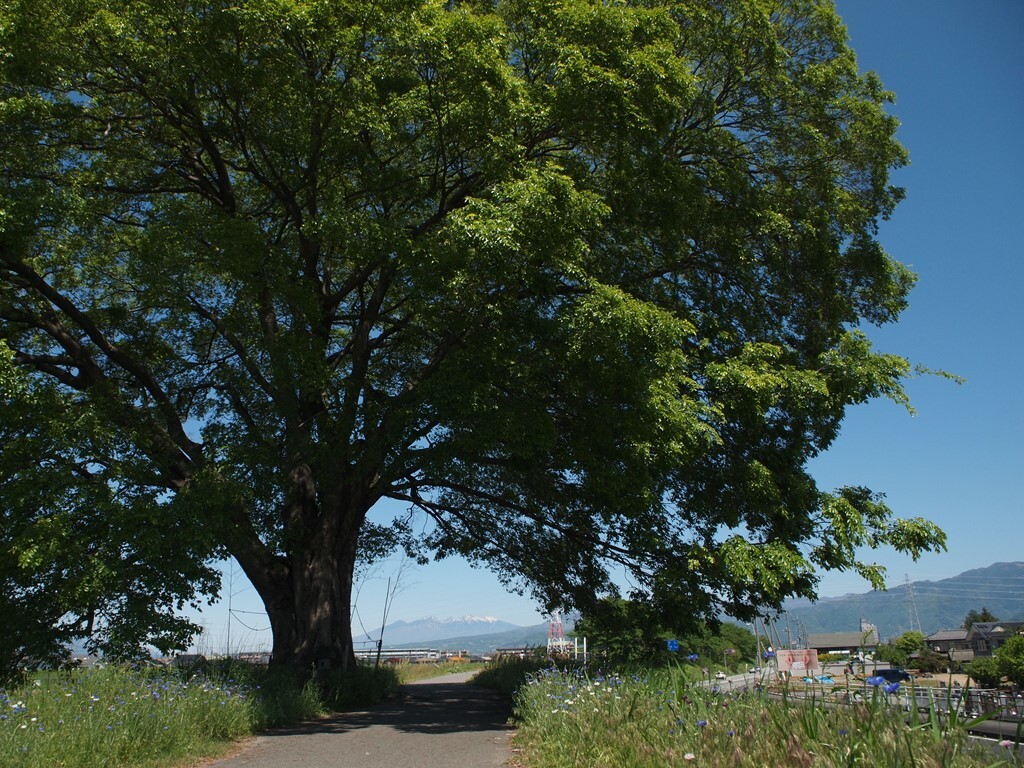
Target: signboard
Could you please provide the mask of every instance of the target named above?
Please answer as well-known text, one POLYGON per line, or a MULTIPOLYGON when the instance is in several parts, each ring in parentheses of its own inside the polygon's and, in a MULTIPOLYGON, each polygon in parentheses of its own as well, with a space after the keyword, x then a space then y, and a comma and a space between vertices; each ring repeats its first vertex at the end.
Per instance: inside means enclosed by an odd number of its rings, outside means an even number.
POLYGON ((677 652, 679 649, 679 644, 678 640, 670 639, 671 640, 666 640, 667 650, 671 652, 677 652))
POLYGON ((820 672, 820 667, 816 649, 799 649, 797 650, 777 650, 776 655, 779 673, 784 672, 799 676, 820 672))

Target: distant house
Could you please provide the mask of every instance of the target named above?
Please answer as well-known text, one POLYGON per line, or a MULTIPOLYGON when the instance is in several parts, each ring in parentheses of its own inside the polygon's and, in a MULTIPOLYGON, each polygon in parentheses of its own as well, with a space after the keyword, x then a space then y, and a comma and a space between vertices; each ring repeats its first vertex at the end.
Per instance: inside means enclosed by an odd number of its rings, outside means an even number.
POLYGON ((965 650, 971 648, 967 640, 968 630, 960 628, 957 629, 946 629, 940 630, 929 635, 925 638, 926 644, 937 653, 947 653, 952 650, 965 650))
POLYGON ((949 657, 955 662, 968 663, 974 659, 974 652, 968 640, 968 630, 960 628, 940 630, 929 635, 925 639, 926 645, 934 651, 949 657))
POLYGON ((980 622, 972 624, 967 633, 966 640, 975 657, 989 657, 1010 638, 1017 634, 1024 633, 1024 621, 997 621, 995 622, 980 622))
POLYGON ((85 669, 92 668, 101 668, 104 666, 104 662, 102 658, 96 654, 89 654, 87 655, 79 655, 73 656, 71 660, 73 665, 79 668, 85 669))
POLYGON ((378 653, 382 659, 394 662, 406 661, 421 662, 434 662, 439 660, 441 655, 437 648, 392 649, 382 648, 379 652, 375 647, 366 649, 358 649, 354 651, 356 658, 365 661, 377 659, 378 653))
POLYGON ((820 634, 811 634, 808 639, 808 647, 822 653, 847 653, 854 654, 861 651, 871 652, 879 645, 877 629, 871 628, 864 632, 847 632, 820 634))

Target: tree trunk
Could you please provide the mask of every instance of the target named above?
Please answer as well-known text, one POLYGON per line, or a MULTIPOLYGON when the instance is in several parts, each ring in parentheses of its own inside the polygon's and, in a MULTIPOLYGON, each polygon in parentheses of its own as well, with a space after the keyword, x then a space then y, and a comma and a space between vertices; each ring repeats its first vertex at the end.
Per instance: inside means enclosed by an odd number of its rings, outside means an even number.
POLYGON ((232 552, 240 563, 262 600, 269 617, 273 634, 272 665, 313 672, 321 677, 332 671, 344 672, 354 667, 355 661, 351 629, 351 601, 359 528, 365 513, 352 514, 351 510, 321 509, 320 521, 316 529, 295 545, 286 557, 271 555, 263 545, 234 548, 232 552))
POLYGON ((351 536, 351 541, 339 542, 339 546, 327 550, 315 549, 307 553, 303 560, 293 566, 293 620, 297 629, 292 647, 279 646, 275 634, 274 653, 294 660, 289 663, 304 668, 314 668, 319 674, 335 670, 345 671, 354 666, 355 660, 351 630, 351 610, 352 588, 356 549, 356 536, 351 536))

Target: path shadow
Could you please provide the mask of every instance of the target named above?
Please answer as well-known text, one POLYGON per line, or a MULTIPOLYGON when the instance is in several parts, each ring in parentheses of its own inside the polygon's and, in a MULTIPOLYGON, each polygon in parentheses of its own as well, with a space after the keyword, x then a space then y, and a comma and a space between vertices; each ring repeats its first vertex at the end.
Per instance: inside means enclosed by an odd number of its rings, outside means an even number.
POLYGON ((327 718, 304 722, 266 732, 262 735, 268 737, 318 733, 345 733, 374 726, 389 728, 402 732, 436 734, 482 731, 509 730, 510 703, 494 691, 479 686, 463 683, 442 682, 434 683, 427 682, 402 687, 402 696, 397 700, 379 705, 367 711, 337 713, 327 718))

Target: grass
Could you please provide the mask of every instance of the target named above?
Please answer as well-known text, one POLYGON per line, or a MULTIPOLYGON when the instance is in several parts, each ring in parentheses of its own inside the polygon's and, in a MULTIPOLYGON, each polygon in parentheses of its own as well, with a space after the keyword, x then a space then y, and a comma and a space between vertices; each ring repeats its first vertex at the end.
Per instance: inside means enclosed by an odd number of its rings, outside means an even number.
MULTIPOLYGON (((973 768, 1016 765, 1008 748, 1000 755, 975 747, 956 722, 943 723, 935 716, 909 727, 880 688, 856 706, 835 706, 834 688, 806 701, 788 697, 778 702, 765 695, 717 693, 693 684, 691 665, 616 675, 549 667, 542 659, 508 659, 490 665, 473 680, 514 696, 519 727, 515 742, 521 768, 659 768, 682 765, 760 768, 767 765, 832 768, 841 766, 973 768)), ((280 673, 246 665, 214 666, 195 672, 118 668, 37 675, 27 686, 0 692, 0 764, 6 768, 68 768, 103 767, 161 768, 225 752, 234 741, 260 729, 321 715, 334 709, 365 705, 394 691, 401 682, 476 668, 466 663, 372 667, 321 686, 280 673)))
POLYGON ((232 664, 188 672, 114 667, 80 671, 39 673, 25 687, 0 691, 0 765, 15 768, 103 768, 109 766, 147 768, 175 765, 192 758, 222 754, 238 739, 265 728, 323 715, 332 710, 372 703, 396 690, 399 680, 394 670, 361 668, 324 686, 297 679, 293 675, 243 664, 232 664))
POLYGON ((564 768, 571 765, 598 768, 660 768, 679 765, 757 768, 770 765, 830 768, 843 766, 965 768, 1018 765, 1007 748, 1002 756, 972 742, 961 728, 941 727, 936 719, 911 728, 879 688, 865 703, 850 707, 826 706, 822 698, 774 700, 766 695, 717 693, 690 684, 681 669, 663 669, 628 675, 588 675, 585 671, 548 669, 532 676, 516 695, 518 760, 524 768, 564 768))
POLYGON ((0 691, 0 766, 15 768, 103 768, 107 767, 162 768, 226 752, 234 742, 260 730, 374 703, 395 694, 400 683, 480 668, 467 662, 454 663, 382 665, 379 670, 360 665, 354 672, 332 678, 324 686, 283 671, 236 663, 213 664, 187 671, 120 667, 35 674, 24 687, 0 691))
POLYGON ((522 659, 515 657, 501 657, 486 666, 483 670, 473 677, 472 683, 493 689, 511 699, 524 683, 550 664, 544 657, 530 657, 522 659))

